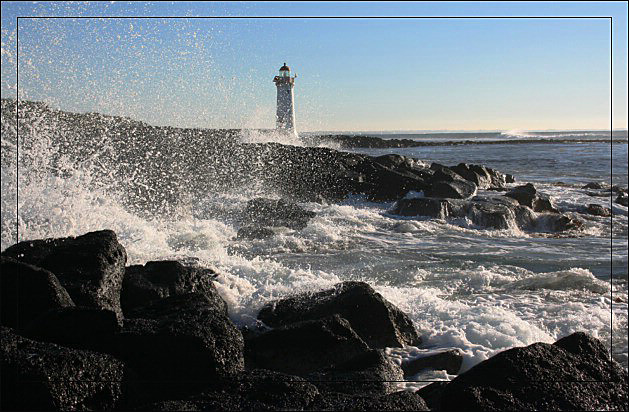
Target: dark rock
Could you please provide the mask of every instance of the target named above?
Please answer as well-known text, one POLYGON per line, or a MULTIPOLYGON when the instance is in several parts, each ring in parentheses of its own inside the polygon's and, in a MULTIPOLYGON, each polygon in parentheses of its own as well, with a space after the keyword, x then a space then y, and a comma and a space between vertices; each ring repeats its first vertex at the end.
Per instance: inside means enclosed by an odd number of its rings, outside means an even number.
POLYGON ((50 311, 31 322, 24 332, 25 336, 40 341, 52 342, 66 346, 103 352, 109 352, 111 347, 114 336, 121 329, 114 311, 96 308, 74 307, 67 307, 50 311))
POLYGON ((504 195, 505 196, 510 197, 517 200, 521 205, 530 207, 533 210, 537 212, 544 212, 559 213, 559 211, 555 208, 550 199, 547 195, 539 193, 532 183, 528 183, 525 185, 516 187, 504 195))
POLYGON ((1 290, 1 321, 3 325, 18 329, 23 329, 34 319, 50 310, 73 306, 75 305, 67 292, 52 273, 44 269, 17 261, 9 257, 1 256, 0 282, 1 290))
POLYGON ((333 411, 430 411, 423 398, 416 393, 408 391, 400 391, 382 396, 364 395, 354 395, 330 392, 328 393, 321 393, 315 400, 308 409, 310 410, 333 411))
POLYGON ((418 390, 416 393, 423 398, 426 403, 431 410, 438 410, 441 401, 441 397, 445 388, 449 382, 447 381, 436 381, 418 390))
POLYGON ((450 182, 442 181, 433 183, 428 189, 424 191, 427 197, 445 198, 462 199, 466 199, 475 196, 477 191, 477 187, 474 183, 461 179, 450 182))
POLYGON ((441 400, 441 410, 500 410, 626 410, 628 399, 628 382, 627 371, 611 358, 601 342, 583 333, 578 333, 562 339, 554 344, 537 343, 521 348, 515 348, 502 352, 483 362, 457 377, 445 387, 441 400))
POLYGON ((448 374, 453 375, 458 374, 462 364, 463 358, 463 354, 457 349, 451 349, 432 355, 420 357, 401 364, 405 376, 412 376, 424 369, 439 370, 445 370, 448 374))
POLYGON ((396 154, 387 154, 373 158, 373 161, 381 165, 391 169, 408 169, 416 167, 424 168, 425 164, 417 159, 412 158, 396 154))
POLYGON ((317 388, 302 378, 272 371, 258 369, 243 373, 216 383, 209 389, 200 394, 181 400, 164 401, 145 406, 142 410, 185 410, 194 411, 198 410, 213 411, 295 410, 302 410, 307 408, 319 395, 317 388))
POLYGON ((109 230, 91 232, 81 236, 20 242, 6 249, 2 255, 49 270, 58 278, 61 284, 67 291, 76 305, 111 310, 117 315, 118 319, 122 320, 122 313, 120 305, 120 291, 124 275, 127 256, 124 248, 117 240, 116 234, 109 230))
POLYGON ((275 236, 275 232, 271 229, 266 227, 252 226, 244 226, 238 230, 237 235, 237 239, 266 239, 275 236))
POLYGON ((337 364, 329 368, 310 374, 307 378, 322 391, 355 394, 368 394, 373 395, 390 393, 399 390, 398 383, 404 381, 404 377, 399 365, 386 356, 382 350, 371 350, 348 361, 337 364))
POLYGON ((583 222, 575 218, 565 215, 561 215, 557 216, 550 216, 545 219, 538 219, 543 222, 543 225, 550 229, 550 231, 557 232, 572 230, 576 230, 582 228, 583 222))
POLYGON ((126 268, 120 299, 122 308, 125 314, 134 309, 148 305, 163 298, 197 292, 212 297, 217 294, 213 281, 216 273, 210 269, 199 267, 187 267, 176 261, 151 261, 143 265, 134 265, 126 268))
POLYGON ((475 197, 472 202, 465 203, 462 208, 462 212, 458 211, 456 207, 451 208, 453 216, 463 217, 467 217, 476 225, 485 228, 497 229, 501 230, 508 229, 513 229, 518 228, 516 216, 516 206, 503 201, 499 198, 487 198, 475 197))
POLYGON ((413 198, 409 199, 401 199, 395 203, 389 213, 402 216, 427 216, 442 219, 444 219, 449 216, 449 204, 447 200, 432 198, 413 198))
POLYGON ((298 375, 304 375, 350 359, 367 351, 369 347, 352 329, 348 321, 337 315, 324 318, 294 323, 274 329, 246 341, 246 358, 248 367, 263 368, 298 375))
POLYGON ((431 164, 431 169, 435 171, 432 178, 432 182, 436 182, 440 181, 451 182, 457 181, 462 179, 462 177, 454 171, 446 166, 436 163, 431 164))
POLYGON ((622 205, 626 207, 627 207, 629 202, 629 198, 626 193, 620 193, 615 200, 615 203, 622 205))
POLYGON ((585 210, 588 214, 605 217, 607 217, 611 216, 611 209, 608 208, 598 204, 588 204, 585 210))
POLYGON ((356 186, 355 193, 365 193, 371 201, 383 201, 396 200, 402 197, 409 191, 422 191, 427 189, 430 185, 429 181, 432 177, 432 171, 426 168, 412 167, 405 167, 399 166, 395 168, 389 168, 370 159, 366 159, 352 169, 360 174, 360 184, 356 186))
POLYGON ((11 329, 1 327, 1 346, 0 357, 2 366, 1 371, 1 410, 110 410, 119 405, 123 397, 123 382, 126 373, 124 364, 113 357, 108 355, 62 347, 55 344, 36 342, 14 334, 11 329))
POLYGON ((475 184, 479 188, 484 189, 492 186, 492 180, 490 175, 486 168, 482 166, 476 165, 470 165, 463 163, 461 163, 456 166, 450 167, 453 171, 465 179, 475 184))
POLYGON ((277 327, 305 320, 319 319, 325 317, 338 314, 349 321, 353 330, 372 348, 399 347, 406 345, 420 345, 421 340, 412 322, 409 317, 371 288, 368 284, 361 282, 344 282, 338 284, 332 289, 312 294, 303 294, 272 302, 264 306, 257 317, 270 327, 277 327))
POLYGON ((244 365, 242 335, 228 317, 226 304, 218 294, 189 293, 191 294, 170 296, 145 307, 134 309, 128 313, 123 328, 116 341, 115 355, 122 359, 138 372, 140 380, 138 391, 145 393, 148 399, 166 399, 170 396, 180 396, 200 390, 209 381, 243 371, 244 365))
POLYGON ((516 181, 514 176, 510 174, 505 174, 505 183, 515 183, 515 181, 516 181))
POLYGON ((276 200, 263 198, 256 198, 248 202, 244 215, 246 221, 258 226, 284 226, 292 229, 299 230, 305 228, 309 220, 317 215, 315 212, 308 211, 293 203, 289 203, 281 199, 276 200))

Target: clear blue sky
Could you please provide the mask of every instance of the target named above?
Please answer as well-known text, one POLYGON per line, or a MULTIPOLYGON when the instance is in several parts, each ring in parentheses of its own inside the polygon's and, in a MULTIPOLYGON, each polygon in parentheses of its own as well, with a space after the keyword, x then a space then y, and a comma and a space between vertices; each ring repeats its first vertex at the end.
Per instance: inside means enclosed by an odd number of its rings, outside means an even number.
POLYGON ((295 90, 298 130, 481 130, 606 129, 610 123, 610 20, 606 19, 479 19, 475 16, 613 16, 613 72, 614 128, 627 128, 627 6, 626 2, 594 3, 376 3, 244 3, 136 2, 48 3, 2 2, 2 97, 16 96, 16 16, 65 16, 61 19, 29 18, 19 19, 19 82, 21 98, 46 101, 63 110, 125 115, 154 124, 190 127, 274 127, 275 87, 271 80, 284 61, 298 74, 295 90), (469 16, 465 19, 349 19, 337 18, 315 19, 311 16, 469 16), (156 16, 216 16, 208 19, 173 18, 131 19, 109 18, 75 19, 71 16, 119 17, 156 16), (224 16, 277 16, 277 19, 228 19, 224 16))

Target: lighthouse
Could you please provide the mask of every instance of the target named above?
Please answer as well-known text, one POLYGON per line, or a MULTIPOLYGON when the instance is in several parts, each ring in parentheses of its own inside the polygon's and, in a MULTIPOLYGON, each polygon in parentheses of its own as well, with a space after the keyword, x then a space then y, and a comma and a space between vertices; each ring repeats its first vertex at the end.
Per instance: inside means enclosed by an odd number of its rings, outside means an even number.
POLYGON ((276 123, 277 130, 296 135, 295 125, 294 96, 293 89, 296 76, 291 77, 290 69, 285 63, 279 70, 279 75, 275 76, 273 80, 277 88, 277 100, 276 123))

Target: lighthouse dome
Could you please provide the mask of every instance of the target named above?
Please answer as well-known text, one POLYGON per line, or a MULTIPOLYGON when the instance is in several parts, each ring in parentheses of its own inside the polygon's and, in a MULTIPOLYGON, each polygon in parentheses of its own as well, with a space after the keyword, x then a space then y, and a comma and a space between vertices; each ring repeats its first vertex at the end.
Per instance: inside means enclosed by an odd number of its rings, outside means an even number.
POLYGON ((282 71, 290 71, 290 69, 286 64, 285 62, 284 65, 279 69, 280 73, 282 71))

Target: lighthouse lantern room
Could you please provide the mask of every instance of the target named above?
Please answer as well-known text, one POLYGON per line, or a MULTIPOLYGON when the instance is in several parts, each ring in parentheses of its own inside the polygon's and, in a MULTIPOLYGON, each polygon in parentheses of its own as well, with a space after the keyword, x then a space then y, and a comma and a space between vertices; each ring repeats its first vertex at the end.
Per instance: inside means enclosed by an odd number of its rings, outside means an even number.
POLYGON ((276 123, 276 128, 281 131, 296 135, 295 124, 294 99, 294 95, 293 91, 296 75, 291 77, 290 69, 285 63, 279 70, 279 75, 274 77, 273 81, 275 82, 277 89, 277 100, 276 123))

